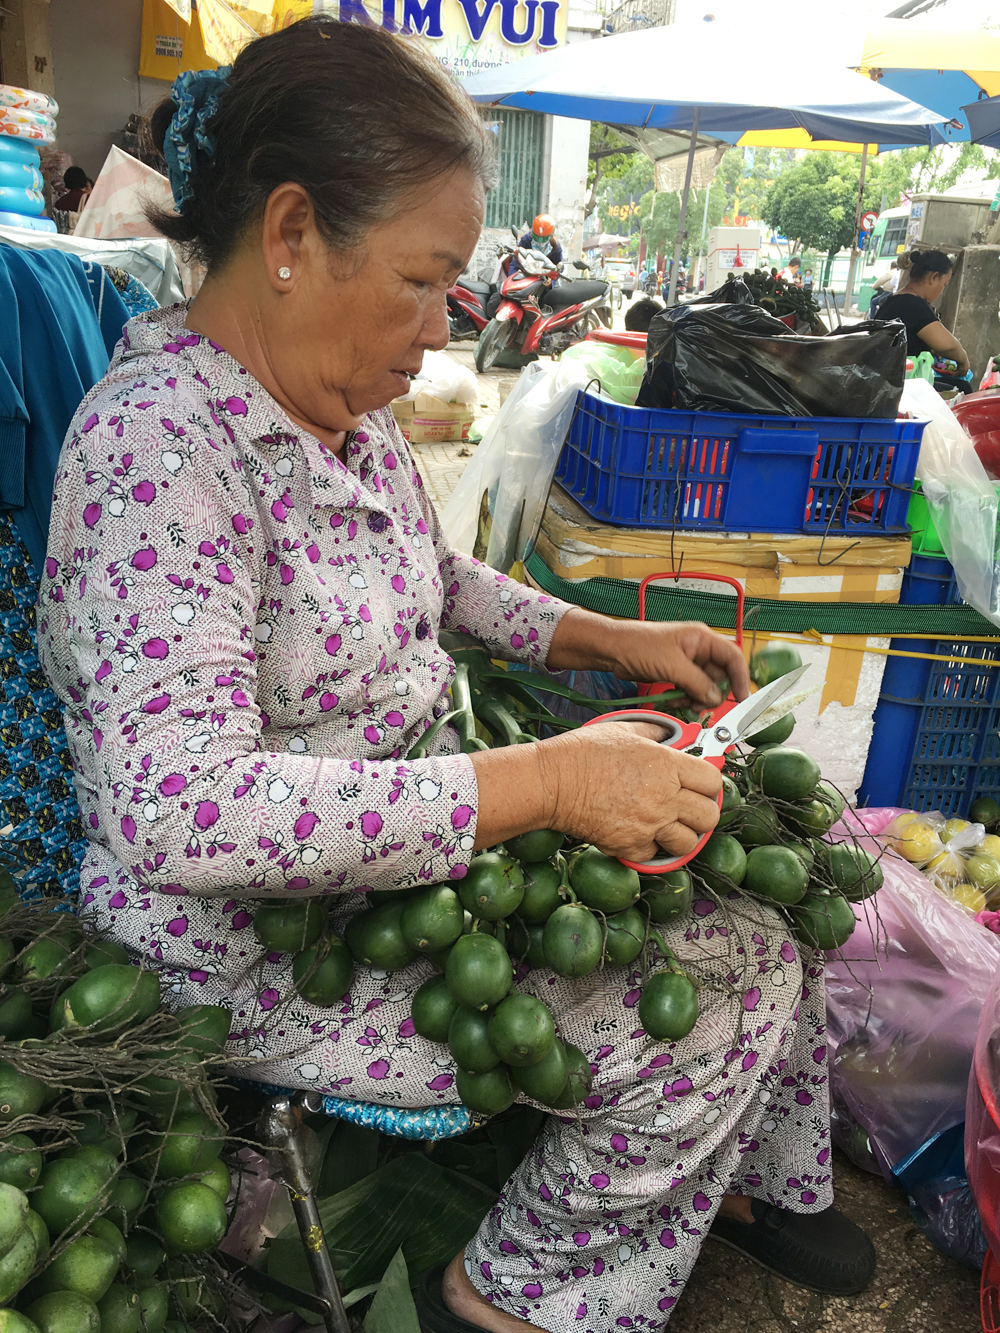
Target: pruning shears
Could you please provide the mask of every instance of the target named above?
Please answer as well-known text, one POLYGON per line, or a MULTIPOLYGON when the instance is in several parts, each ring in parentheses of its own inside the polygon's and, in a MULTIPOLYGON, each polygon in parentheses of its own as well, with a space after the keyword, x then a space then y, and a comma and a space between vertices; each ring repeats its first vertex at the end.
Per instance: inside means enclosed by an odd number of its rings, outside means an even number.
MULTIPOLYGON (((784 709, 775 704, 795 686, 809 667, 802 666, 784 675, 740 703, 731 700, 723 701, 704 722, 684 723, 667 714, 648 709, 629 709, 597 715, 582 725, 589 726, 615 721, 636 721, 655 722, 667 733, 659 743, 685 752, 698 750, 702 759, 721 771, 728 751, 751 731, 765 713, 770 713, 769 723, 776 721, 796 705, 791 700, 784 709)), ((681 868, 701 851, 711 835, 711 829, 699 841, 693 850, 681 856, 658 859, 645 864, 632 862, 621 858, 624 864, 640 873, 661 874, 681 868)), ((721 810, 723 796, 721 790, 717 799, 721 810)))

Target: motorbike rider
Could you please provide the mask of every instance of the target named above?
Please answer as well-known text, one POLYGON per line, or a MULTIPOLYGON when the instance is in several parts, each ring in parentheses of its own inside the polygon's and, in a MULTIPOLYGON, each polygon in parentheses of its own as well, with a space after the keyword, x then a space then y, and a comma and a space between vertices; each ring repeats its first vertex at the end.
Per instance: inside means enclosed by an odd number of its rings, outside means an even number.
MULTIPOLYGON (((555 223, 550 215, 540 214, 534 218, 529 232, 525 233, 518 242, 519 248, 538 251, 546 256, 557 267, 563 260, 563 250, 555 235, 555 223)), ((518 256, 516 252, 511 258, 509 272, 515 272, 519 269, 518 256)))

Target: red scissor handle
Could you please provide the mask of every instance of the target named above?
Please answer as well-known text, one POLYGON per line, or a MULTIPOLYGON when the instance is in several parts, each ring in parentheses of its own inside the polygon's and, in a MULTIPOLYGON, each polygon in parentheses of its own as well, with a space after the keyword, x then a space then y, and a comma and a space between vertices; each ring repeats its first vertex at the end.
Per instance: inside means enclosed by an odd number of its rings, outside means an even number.
MULTIPOLYGON (((735 589, 737 601, 736 625, 735 640, 738 647, 743 648, 743 626, 745 593, 742 586, 737 579, 729 576, 705 572, 685 572, 684 578, 727 583, 735 589)), ((641 622, 645 620, 646 587, 653 581, 672 578, 676 581, 680 576, 679 570, 650 574, 640 582, 638 590, 638 617, 641 622)), ((673 684, 665 682, 658 682, 651 684, 638 683, 637 690, 639 695, 659 694, 674 688, 673 684)))
MULTIPOLYGON (((654 722, 664 727, 669 733, 660 743, 682 750, 691 747, 704 728, 698 723, 684 723, 666 714, 649 709, 636 708, 597 715, 584 723, 584 727, 608 721, 639 721, 654 722)), ((641 874, 660 875, 683 867, 701 851, 714 831, 709 829, 690 852, 679 857, 659 859, 645 864, 619 858, 623 864, 641 874)), ((729 711, 735 701, 726 701, 713 712, 713 724, 729 711)), ((726 757, 721 754, 704 757, 704 761, 721 771, 726 757)), ((723 794, 721 790, 717 799, 721 811, 723 794)))

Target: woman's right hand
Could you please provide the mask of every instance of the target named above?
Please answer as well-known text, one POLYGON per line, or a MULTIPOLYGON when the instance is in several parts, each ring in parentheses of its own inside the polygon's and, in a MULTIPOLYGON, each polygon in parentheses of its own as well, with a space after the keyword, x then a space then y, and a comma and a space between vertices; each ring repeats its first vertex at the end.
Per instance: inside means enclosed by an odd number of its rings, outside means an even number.
POLYGON ((690 852, 705 833, 716 827, 721 773, 705 761, 659 743, 663 730, 651 722, 611 722, 597 726, 581 728, 538 745, 538 757, 544 787, 552 796, 551 827, 626 860, 647 861, 669 853, 680 855, 690 852))

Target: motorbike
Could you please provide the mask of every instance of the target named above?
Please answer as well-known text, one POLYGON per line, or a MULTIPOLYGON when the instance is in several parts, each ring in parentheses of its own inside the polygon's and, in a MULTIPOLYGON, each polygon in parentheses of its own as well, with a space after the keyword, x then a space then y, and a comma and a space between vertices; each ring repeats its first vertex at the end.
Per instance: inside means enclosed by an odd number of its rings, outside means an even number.
MULTIPOLYGON (((601 324, 612 326, 608 284, 604 282, 561 280, 560 268, 539 251, 518 247, 510 251, 510 257, 517 256, 518 269, 504 274, 500 287, 500 301, 495 313, 480 335, 475 356, 477 370, 481 373, 491 368, 504 351, 513 351, 525 359, 532 359, 539 354, 558 354, 580 341, 601 324)), ((587 272, 587 265, 574 260, 575 268, 587 272)))
POLYGON ((499 291, 495 283, 482 282, 462 277, 447 291, 447 307, 451 341, 477 339, 490 320, 489 305, 499 291))

